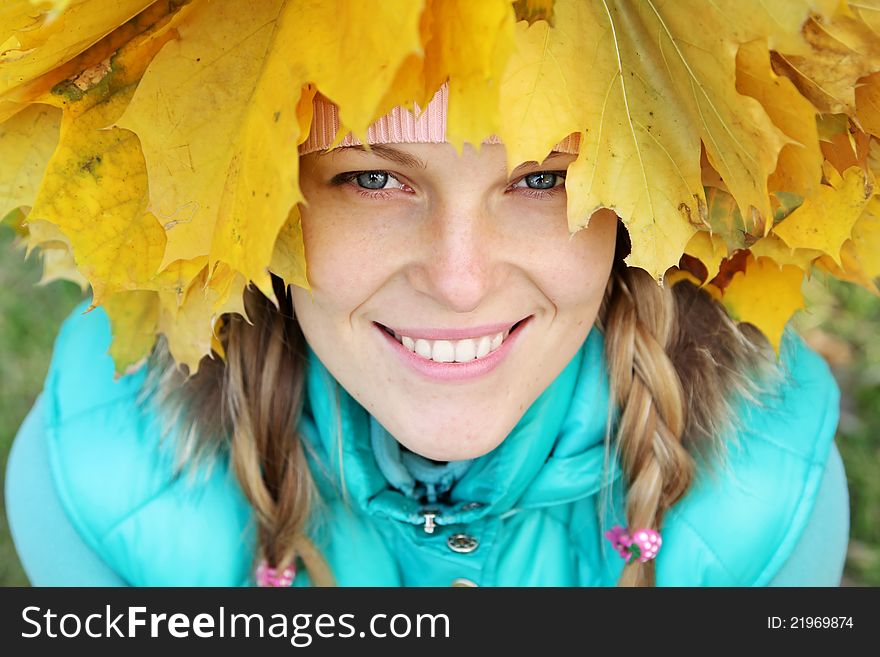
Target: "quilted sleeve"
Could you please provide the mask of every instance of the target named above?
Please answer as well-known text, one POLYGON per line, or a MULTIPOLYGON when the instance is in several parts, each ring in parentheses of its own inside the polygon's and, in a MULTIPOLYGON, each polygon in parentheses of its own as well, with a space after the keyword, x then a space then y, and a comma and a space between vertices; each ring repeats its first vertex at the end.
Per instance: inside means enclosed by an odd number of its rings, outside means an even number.
POLYGON ((836 430, 839 414, 839 389, 826 363, 792 331, 786 332, 780 356, 784 377, 757 400, 737 403, 736 425, 725 441, 728 452, 725 463, 701 468, 689 493, 668 512, 663 531, 664 547, 657 561, 658 584, 704 586, 767 586, 794 552, 806 528, 816 502, 836 430))
POLYGON ((138 401, 145 374, 144 369, 116 380, 112 361, 107 352, 110 342, 109 322, 101 307, 83 315, 84 303, 66 320, 58 336, 44 390, 45 424, 50 470, 63 509, 87 545, 118 575, 134 586, 214 585, 221 586, 239 585, 247 581, 252 551, 251 511, 225 461, 220 460, 211 468, 199 468, 183 476, 174 476, 172 441, 161 441, 161 421, 158 413, 138 401))
POLYGON ((5 500, 10 532, 22 565, 32 586, 126 586, 125 582, 87 545, 70 521, 60 502, 50 471, 42 403, 39 397, 18 432, 9 455, 5 480, 5 500))

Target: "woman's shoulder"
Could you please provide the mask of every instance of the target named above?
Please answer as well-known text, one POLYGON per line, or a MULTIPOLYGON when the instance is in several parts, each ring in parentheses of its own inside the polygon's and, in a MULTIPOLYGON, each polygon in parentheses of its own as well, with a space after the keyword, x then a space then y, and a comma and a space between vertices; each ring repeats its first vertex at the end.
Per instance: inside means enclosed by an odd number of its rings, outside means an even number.
POLYGON ((115 571, 134 584, 179 584, 183 575, 190 582, 237 584, 224 578, 247 572, 246 527, 249 520, 249 509, 225 461, 221 459, 210 468, 198 468, 181 475, 175 471, 173 435, 163 441, 164 427, 159 413, 141 398, 146 369, 118 377, 108 352, 111 337, 108 317, 100 307, 83 314, 88 305, 82 303, 63 324, 57 339, 44 389, 46 438, 53 478, 62 505, 86 543, 101 555, 115 571))
POLYGON ((781 378, 769 384, 757 399, 739 399, 735 406, 735 427, 725 441, 725 459, 709 468, 700 468, 689 493, 670 510, 664 523, 664 541, 677 546, 666 560, 658 560, 658 579, 672 584, 681 580, 683 572, 699 572, 705 580, 695 584, 768 585, 793 553, 809 521, 831 453, 839 415, 839 389, 826 363, 791 329, 785 335, 780 352, 781 378))

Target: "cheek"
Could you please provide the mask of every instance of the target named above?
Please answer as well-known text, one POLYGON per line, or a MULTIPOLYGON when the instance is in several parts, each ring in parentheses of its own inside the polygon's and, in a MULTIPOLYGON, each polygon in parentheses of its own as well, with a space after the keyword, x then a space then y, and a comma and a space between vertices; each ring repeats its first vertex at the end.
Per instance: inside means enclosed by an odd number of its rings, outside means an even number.
POLYGON ((547 259, 544 264, 547 275, 548 286, 545 292, 561 312, 570 307, 597 309, 609 279, 615 251, 618 218, 609 210, 600 210, 594 214, 587 228, 582 229, 566 240, 564 246, 557 252, 559 257, 547 259))
POLYGON ((328 213, 318 215, 304 208, 301 212, 308 278, 313 290, 315 303, 324 309, 347 313, 362 303, 376 288, 381 277, 381 273, 376 265, 382 261, 378 254, 383 251, 363 228, 347 225, 344 217, 328 213))

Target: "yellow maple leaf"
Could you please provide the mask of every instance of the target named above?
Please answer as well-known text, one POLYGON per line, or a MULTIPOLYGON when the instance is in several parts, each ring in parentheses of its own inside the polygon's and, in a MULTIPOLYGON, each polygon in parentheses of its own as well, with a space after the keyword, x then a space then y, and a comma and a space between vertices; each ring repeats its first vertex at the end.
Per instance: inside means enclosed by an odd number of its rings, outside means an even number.
POLYGON ((109 351, 115 365, 117 376, 132 372, 140 367, 149 355, 155 345, 159 314, 158 293, 150 291, 137 290, 118 292, 104 300, 103 307, 108 316, 113 337, 109 351))
POLYGON ((771 233, 755 242, 749 247, 749 251, 757 258, 765 257, 772 259, 778 266, 789 265, 797 266, 808 274, 814 261, 823 256, 824 252, 818 249, 802 248, 791 248, 779 237, 771 232, 771 233))
POLYGON ((499 86, 510 53, 514 44, 514 17, 509 0, 484 0, 480 3, 469 0, 433 0, 429 7, 435 26, 426 45, 425 76, 427 89, 438 89, 447 79, 449 83, 449 97, 446 134, 447 140, 460 151, 464 141, 479 145, 483 138, 498 131, 499 86))
POLYGON ((150 280, 143 283, 143 288, 155 291, 169 293, 163 296, 163 301, 176 302, 173 308, 179 308, 183 303, 187 292, 195 280, 207 264, 207 256, 202 256, 189 260, 179 260, 172 263, 153 276, 150 280))
POLYGON ((340 118, 350 129, 363 130, 404 55, 418 47, 417 22, 419 3, 396 1, 373 5, 264 0, 250 3, 246 12, 228 3, 193 0, 189 14, 178 26, 179 37, 154 58, 120 124, 139 133, 150 174, 151 207, 164 225, 168 239, 162 267, 176 260, 208 255, 211 264, 222 261, 256 283, 263 291, 270 291, 267 268, 278 233, 293 205, 299 201, 297 144, 299 140, 298 91, 310 81, 340 105, 340 118), (369 52, 369 57, 351 57, 353 51, 369 52), (342 25, 360 27, 354 31, 337 29, 342 25))
POLYGON ((821 112, 854 114, 856 80, 875 72, 880 58, 880 40, 870 26, 848 11, 841 11, 831 16, 813 15, 804 25, 803 34, 810 47, 809 51, 797 54, 789 54, 783 49, 774 62, 778 71, 783 73, 794 82, 802 94, 821 112))
POLYGON ((846 5, 847 8, 852 15, 856 16, 861 20, 876 34, 880 35, 880 2, 877 0, 849 0, 846 5))
POLYGON ((58 141, 61 112, 51 106, 35 104, 28 107, 0 125, 0 216, 22 206, 32 206, 50 159, 58 141))
POLYGON ((866 206, 862 215, 853 227, 851 241, 854 257, 858 260, 860 269, 871 279, 875 279, 880 276, 880 197, 874 196, 866 206))
POLYGON ((855 90, 856 108, 856 117, 865 131, 870 133, 880 138, 880 73, 875 73, 860 81, 855 90))
POLYGON ((17 86, 28 82, 78 55, 105 36, 152 4, 154 0, 115 0, 109 3, 98 0, 72 0, 63 7, 56 3, 54 8, 45 9, 32 19, 29 25, 22 25, 23 21, 34 14, 34 10, 26 11, 24 6, 30 3, 13 0, 7 10, 0 14, 0 69, 3 73, 0 77, 0 95, 17 86))
POLYGON ((613 2, 593 3, 559 0, 555 4, 556 28, 541 22, 516 24, 517 49, 509 62, 501 93, 501 137, 510 149, 512 162, 542 159, 553 145, 572 132, 582 133, 579 159, 570 167, 566 185, 569 196, 569 221, 572 231, 582 226, 599 206, 613 208, 629 228, 634 250, 627 263, 644 268, 657 277, 674 264, 697 228, 704 227, 705 202, 700 175, 700 142, 752 227, 752 207, 765 218, 771 215, 766 183, 783 145, 792 141, 775 126, 758 100, 736 93, 736 54, 739 44, 757 39, 795 50, 804 49, 799 27, 808 14, 807 4, 793 3, 769 7, 764 3, 704 2, 613 2))
POLYGON ((797 90, 791 81, 774 73, 770 65, 770 55, 765 41, 757 40, 742 45, 736 54, 736 85, 738 91, 758 100, 775 125, 796 143, 785 144, 780 152, 776 168, 769 178, 768 185, 771 191, 793 192, 805 197, 814 193, 822 175, 822 154, 819 148, 815 108, 797 90))
POLYGON ((82 275, 77 267, 70 249, 65 247, 57 248, 48 247, 41 247, 40 253, 42 258, 43 267, 39 284, 44 285, 57 280, 68 280, 78 285, 84 292, 88 286, 88 282, 82 275))
POLYGON ((698 231, 691 239, 685 248, 684 252, 697 258, 706 266, 708 273, 704 283, 708 283, 718 274, 721 261, 729 255, 727 243, 722 237, 707 231, 698 231))
POLYGON ((830 185, 821 185, 817 193, 810 198, 773 228, 772 232, 783 240, 791 249, 813 249, 821 251, 830 256, 836 263, 840 264, 840 250, 844 242, 851 237, 852 229, 871 197, 873 184, 862 169, 855 167, 848 168, 841 178, 831 167, 826 167, 826 175, 830 177, 830 185))
MULTIPOLYGON (((189 375, 197 373, 202 358, 210 355, 215 338, 214 328, 215 320, 218 315, 218 295, 209 285, 208 266, 205 266, 199 274, 191 283, 184 295, 183 303, 179 303, 178 295, 168 290, 159 291, 159 315, 158 324, 159 330, 166 338, 169 351, 176 362, 187 366, 189 375)), ((236 293, 240 300, 243 287, 237 290, 233 284, 241 281, 230 275, 226 291, 227 297, 224 301, 232 299, 236 293)))
POLYGON ((296 285, 305 289, 310 289, 307 275, 303 235, 301 221, 301 217, 298 207, 294 207, 278 235, 269 268, 274 273, 281 277, 288 284, 296 285))
POLYGON ((790 265, 780 267, 769 258, 755 258, 749 255, 745 270, 735 274, 723 292, 722 302, 734 319, 752 324, 762 331, 778 353, 785 326, 795 311, 805 306, 801 288, 804 273, 800 268, 790 265))
POLYGON ((539 20, 543 20, 547 22, 551 25, 555 25, 554 11, 555 0, 514 0, 513 5, 518 20, 524 20, 529 23, 533 23, 539 20))
MULTIPOLYGON (((0 94, 0 123, 18 112, 29 103, 38 102, 56 86, 73 90, 86 91, 109 67, 109 63, 132 40, 145 33, 160 37, 164 31, 161 26, 172 27, 177 8, 176 0, 164 0, 154 3, 136 16, 108 34, 86 50, 43 74, 26 81, 18 80, 15 86, 0 94)), ((144 67, 140 66, 136 70, 142 71, 144 67)))
POLYGON ((74 256, 82 272, 92 285, 94 294, 93 304, 100 304, 104 296, 119 290, 136 288, 156 271, 164 250, 165 237, 161 226, 151 214, 146 213, 147 189, 146 171, 136 135, 128 131, 116 128, 107 130, 101 129, 112 121, 127 101, 127 94, 119 93, 85 111, 75 118, 64 116, 58 148, 49 163, 46 177, 29 216, 58 226, 70 241, 74 256))
POLYGON ((876 281, 880 275, 880 197, 875 196, 867 204, 863 213, 853 227, 852 238, 844 242, 841 252, 839 265, 827 256, 823 256, 817 263, 819 267, 838 278, 859 284, 875 294, 880 294, 876 281))

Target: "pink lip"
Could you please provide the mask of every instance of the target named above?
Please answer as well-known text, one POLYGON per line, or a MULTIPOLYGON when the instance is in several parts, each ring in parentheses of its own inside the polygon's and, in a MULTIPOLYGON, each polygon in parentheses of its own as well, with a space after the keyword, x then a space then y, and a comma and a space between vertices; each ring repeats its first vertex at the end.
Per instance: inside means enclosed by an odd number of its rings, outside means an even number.
MULTIPOLYGON (((531 317, 527 317, 504 340, 499 348, 482 358, 466 362, 438 363, 410 351, 379 325, 375 324, 377 330, 398 357, 408 366, 412 368, 417 372, 433 380, 446 381, 462 381, 474 379, 485 375, 497 367, 512 350, 524 328, 529 324, 531 317)), ((497 325, 496 333, 507 329, 511 325, 497 325)), ((475 334, 470 332, 468 337, 475 334)))
POLYGON ((406 336, 415 339, 440 340, 458 340, 470 338, 477 338, 489 335, 490 336, 507 330, 517 323, 515 320, 511 322, 493 324, 461 329, 440 329, 396 328, 390 326, 386 327, 401 336, 406 336))

